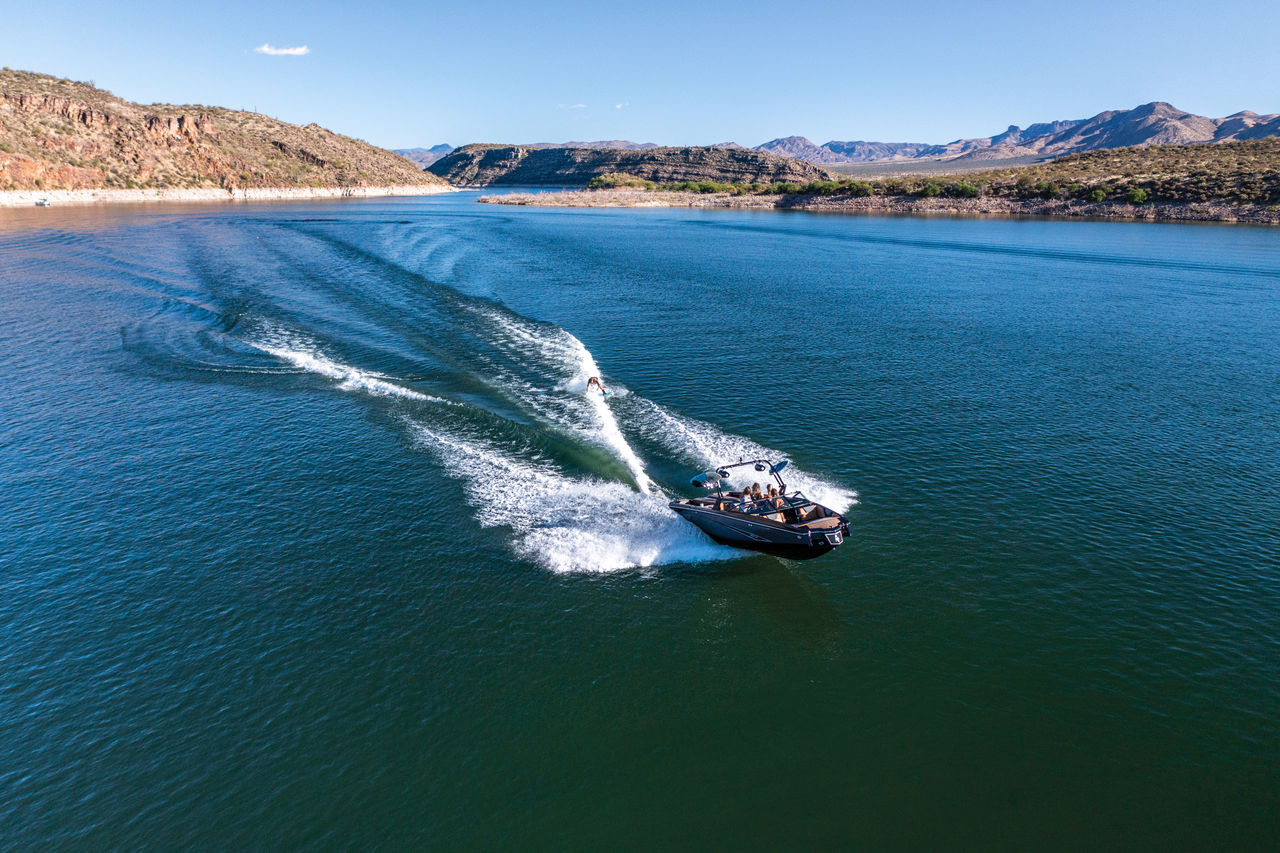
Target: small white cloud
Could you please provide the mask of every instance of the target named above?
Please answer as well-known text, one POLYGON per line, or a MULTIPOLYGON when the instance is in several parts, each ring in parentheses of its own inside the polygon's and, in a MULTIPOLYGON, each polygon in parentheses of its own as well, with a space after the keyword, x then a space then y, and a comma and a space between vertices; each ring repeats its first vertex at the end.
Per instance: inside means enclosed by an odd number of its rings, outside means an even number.
POLYGON ((614 105, 614 108, 619 110, 622 109, 630 103, 628 102, 619 103, 614 105))
POLYGON ((580 103, 568 105, 564 104, 559 104, 557 108, 564 110, 578 110, 587 108, 587 105, 580 103))
POLYGON ((310 50, 306 45, 294 47, 275 47, 265 42, 263 45, 254 48, 254 52, 272 56, 303 56, 309 54, 310 50))

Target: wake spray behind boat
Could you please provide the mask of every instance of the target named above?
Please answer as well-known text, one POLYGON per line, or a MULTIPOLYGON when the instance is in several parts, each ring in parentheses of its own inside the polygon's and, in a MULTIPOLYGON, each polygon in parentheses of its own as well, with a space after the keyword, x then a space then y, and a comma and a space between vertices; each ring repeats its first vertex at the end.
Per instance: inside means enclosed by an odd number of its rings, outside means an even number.
POLYGON ((691 478, 691 485, 716 492, 714 496, 671 500, 669 507, 719 543, 795 559, 807 559, 824 554, 841 544, 850 531, 847 519, 835 511, 809 500, 799 490, 789 493, 780 473, 789 463, 785 459, 773 464, 764 458, 720 466, 691 478), (758 472, 769 472, 777 482, 781 494, 775 498, 752 499, 747 491, 726 491, 724 487, 732 469, 751 466, 758 472))

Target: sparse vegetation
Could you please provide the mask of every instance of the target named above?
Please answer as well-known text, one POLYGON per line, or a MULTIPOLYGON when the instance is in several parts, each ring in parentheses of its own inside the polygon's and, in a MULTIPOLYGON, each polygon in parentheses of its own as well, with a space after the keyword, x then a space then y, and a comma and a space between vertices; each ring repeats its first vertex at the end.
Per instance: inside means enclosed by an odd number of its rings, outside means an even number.
POLYGON ((259 115, 196 105, 141 105, 124 101, 89 84, 28 72, 5 69, 0 78, 0 184, 16 189, 50 189, 111 188, 259 188, 422 185, 442 182, 395 155, 313 125, 300 127, 259 115))
POLYGON ((655 185, 653 181, 646 180, 626 173, 615 172, 594 177, 588 184, 588 189, 601 189, 636 188, 653 189, 655 185))
POLYGON ((660 190, 743 195, 798 195, 864 197, 870 196, 973 199, 983 197, 1031 200, 1073 200, 1100 203, 1113 200, 1139 206, 1155 200, 1163 202, 1249 203, 1263 206, 1280 204, 1280 138, 1215 144, 1114 149, 1072 155, 1038 165, 960 175, 946 185, 928 177, 897 177, 868 181, 850 179, 766 184, 731 184, 708 181, 671 183, 655 187, 660 190))

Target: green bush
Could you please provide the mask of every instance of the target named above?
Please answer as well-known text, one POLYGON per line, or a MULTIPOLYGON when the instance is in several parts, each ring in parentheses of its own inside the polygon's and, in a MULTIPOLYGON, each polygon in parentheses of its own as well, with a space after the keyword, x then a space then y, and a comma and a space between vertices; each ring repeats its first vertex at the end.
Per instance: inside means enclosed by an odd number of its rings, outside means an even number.
POLYGON ((1098 203, 1106 200, 1107 192, 1102 188, 1094 188, 1089 192, 1087 197, 1090 202, 1098 203))
POLYGON ((890 178, 879 181, 876 185, 885 196, 896 196, 905 195, 909 193, 907 182, 900 178, 890 178))
POLYGON ((873 185, 865 181, 850 181, 847 186, 847 190, 852 197, 870 197, 873 193, 873 185))
POLYGON ((597 176, 591 179, 588 184, 588 189, 610 189, 628 187, 653 189, 653 182, 625 173, 614 172, 597 176))
POLYGON ((1134 205, 1139 205, 1148 202, 1149 198, 1149 194, 1145 189, 1139 188, 1133 188, 1128 191, 1125 198, 1127 203, 1134 205))
POLYGON ((955 198, 977 198, 980 194, 980 188, 976 185, 972 183, 964 181, 960 181, 949 184, 946 190, 948 195, 955 198))
POLYGON ((1042 180, 1035 183, 1035 194, 1045 199, 1053 199, 1058 197, 1061 191, 1058 183, 1042 180))
POLYGON ((930 198, 939 196, 943 194, 943 188, 940 184, 930 181, 923 184, 919 191, 919 195, 926 198, 930 198))
POLYGON ((809 182, 800 188, 801 193, 827 196, 835 194, 841 187, 839 183, 834 181, 823 181, 819 180, 809 182))

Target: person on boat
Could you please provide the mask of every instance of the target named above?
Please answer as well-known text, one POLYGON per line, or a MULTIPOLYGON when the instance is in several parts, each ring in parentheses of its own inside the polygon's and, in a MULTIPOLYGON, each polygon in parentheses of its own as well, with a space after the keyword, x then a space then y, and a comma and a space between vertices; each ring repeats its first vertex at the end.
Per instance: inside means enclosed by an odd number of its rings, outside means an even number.
POLYGON ((752 484, 751 491, 752 500, 762 500, 764 496, 762 492, 760 484, 758 482, 752 484))
POLYGON ((593 387, 603 395, 608 393, 598 377, 593 376, 588 381, 586 391, 590 392, 593 387))

